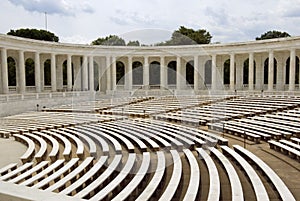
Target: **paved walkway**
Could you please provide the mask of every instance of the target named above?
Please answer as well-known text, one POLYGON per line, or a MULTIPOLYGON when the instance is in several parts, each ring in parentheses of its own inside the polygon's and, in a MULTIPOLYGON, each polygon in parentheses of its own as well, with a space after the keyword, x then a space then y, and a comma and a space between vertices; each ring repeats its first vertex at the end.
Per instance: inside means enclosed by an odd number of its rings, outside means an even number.
POLYGON ((0 167, 2 167, 8 164, 13 163, 17 163, 15 162, 21 163, 19 157, 22 156, 25 151, 26 151, 27 147, 19 142, 17 142, 12 138, 6 139, 0 138, 0 167))

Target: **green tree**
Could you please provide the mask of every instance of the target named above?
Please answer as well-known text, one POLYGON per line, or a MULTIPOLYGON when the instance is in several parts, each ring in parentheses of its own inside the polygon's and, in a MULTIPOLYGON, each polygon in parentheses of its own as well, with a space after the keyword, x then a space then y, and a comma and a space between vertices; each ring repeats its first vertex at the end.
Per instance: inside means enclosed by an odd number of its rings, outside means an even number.
POLYGON ((269 31, 261 35, 260 37, 256 37, 256 40, 262 40, 276 38, 290 37, 291 35, 286 32, 282 32, 274 30, 273 31, 269 31))
POLYGON ((29 29, 28 28, 24 29, 23 28, 21 29, 15 30, 11 30, 6 34, 9 35, 16 36, 20 37, 33 39, 40 40, 55 42, 58 42, 59 40, 59 38, 53 33, 45 30, 29 29))
POLYGON ((93 41, 92 40, 92 45, 97 45, 114 46, 124 46, 126 45, 125 40, 118 36, 114 35, 110 35, 104 38, 99 38, 93 41))
POLYGON ((212 36, 211 36, 209 32, 204 29, 195 30, 190 28, 187 28, 181 25, 179 29, 174 31, 172 35, 171 39, 165 42, 159 43, 156 45, 184 45, 203 44, 209 44, 211 41, 212 36))
POLYGON ((140 44, 138 40, 134 41, 129 41, 127 44, 127 46, 140 46, 140 44))

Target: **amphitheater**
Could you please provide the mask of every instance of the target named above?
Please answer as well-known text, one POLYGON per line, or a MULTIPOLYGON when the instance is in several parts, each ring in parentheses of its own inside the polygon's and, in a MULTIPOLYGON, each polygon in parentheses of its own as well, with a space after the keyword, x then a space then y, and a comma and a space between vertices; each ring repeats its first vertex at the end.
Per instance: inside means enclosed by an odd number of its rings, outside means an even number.
POLYGON ((53 43, 0 35, 1 62, 0 79, 0 200, 163 200, 288 200, 300 200, 300 106, 299 77, 300 37, 296 37, 236 43, 182 46, 114 47, 53 43))

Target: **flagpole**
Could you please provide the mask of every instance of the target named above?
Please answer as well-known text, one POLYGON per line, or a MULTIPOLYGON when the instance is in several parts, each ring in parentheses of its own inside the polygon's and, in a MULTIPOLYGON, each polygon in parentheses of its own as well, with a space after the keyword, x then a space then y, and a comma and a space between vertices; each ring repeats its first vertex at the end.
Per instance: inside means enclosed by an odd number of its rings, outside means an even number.
POLYGON ((47 12, 45 12, 45 29, 47 32, 47 12))

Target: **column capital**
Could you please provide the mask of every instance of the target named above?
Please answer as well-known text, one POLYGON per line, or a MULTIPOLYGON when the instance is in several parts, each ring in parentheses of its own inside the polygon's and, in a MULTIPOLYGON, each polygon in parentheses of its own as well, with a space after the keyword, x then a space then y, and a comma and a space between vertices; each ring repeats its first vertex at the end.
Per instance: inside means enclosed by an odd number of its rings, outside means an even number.
POLYGON ((149 61, 149 57, 148 56, 144 56, 144 60, 145 64, 147 63, 148 65, 149 61))
POLYGON ((214 60, 216 59, 217 55, 218 54, 211 54, 211 59, 214 60))

